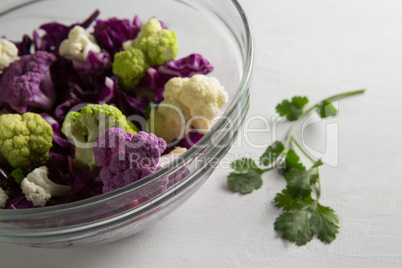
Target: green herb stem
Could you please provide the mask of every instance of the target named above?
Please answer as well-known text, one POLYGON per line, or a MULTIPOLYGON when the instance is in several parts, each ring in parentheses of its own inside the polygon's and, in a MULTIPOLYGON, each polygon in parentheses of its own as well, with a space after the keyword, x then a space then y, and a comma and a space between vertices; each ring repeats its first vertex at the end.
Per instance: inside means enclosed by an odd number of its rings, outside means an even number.
MULTIPOLYGON (((315 160, 311 157, 309 153, 307 153, 297 141, 293 136, 291 139, 291 140, 299 149, 312 163, 315 163, 315 160)), ((321 187, 320 178, 319 180, 318 178, 316 187, 314 188, 316 193, 316 200, 318 201, 320 197, 321 193, 321 187)), ((318 167, 316 167, 317 171, 317 173, 319 172, 318 167)))
POLYGON ((299 149, 310 161, 314 163, 315 161, 310 155, 309 153, 304 150, 304 149, 297 141, 294 137, 293 135, 291 139, 291 140, 299 149))
POLYGON ((365 89, 359 89, 361 90, 350 91, 334 95, 321 101, 321 102, 326 100, 331 102, 335 100, 338 100, 342 98, 349 97, 355 95, 362 94, 367 90, 365 89))
POLYGON ((305 111, 303 113, 296 121, 292 126, 288 133, 285 143, 284 148, 285 148, 284 151, 288 151, 290 148, 291 141, 293 136, 293 133, 298 125, 299 125, 299 122, 301 122, 307 114, 308 114, 317 107, 316 106, 316 105, 311 107, 305 111))
POLYGON ((284 151, 288 151, 290 149, 290 145, 293 137, 293 134, 296 128, 303 119, 312 111, 318 107, 320 103, 324 101, 328 101, 332 102, 332 101, 347 97, 349 97, 355 95, 362 94, 367 90, 363 89, 359 89, 361 90, 350 91, 334 95, 322 100, 309 108, 302 113, 298 119, 294 123, 289 131, 284 145, 285 149, 284 151))
MULTIPOLYGON (((317 184, 316 192, 317 198, 316 200, 318 201, 320 199, 321 193, 321 184, 320 179, 318 179, 317 184)), ((318 173, 318 168, 317 171, 318 173)))
POLYGON ((309 98, 296 96, 290 100, 284 100, 276 106, 277 113, 293 123, 288 132, 284 143, 276 141, 268 147, 259 159, 260 164, 249 158, 243 158, 232 163, 231 168, 236 170, 228 175, 228 187, 232 190, 244 194, 248 194, 262 186, 262 173, 278 168, 286 181, 286 188, 276 195, 274 201, 277 208, 282 209, 282 214, 277 217, 274 224, 275 231, 284 239, 294 243, 298 246, 304 245, 311 241, 315 236, 324 243, 332 243, 339 231, 339 220, 334 210, 319 203, 321 192, 321 187, 319 167, 324 164, 321 159, 315 160, 313 156, 302 146, 302 142, 298 142, 294 135, 296 128, 300 127, 300 123, 311 113, 316 112, 322 119, 337 115, 339 111, 331 104, 335 100, 364 93, 364 89, 337 94, 327 98, 310 107, 306 107, 309 98), (300 158, 292 147, 303 154, 312 162, 312 166, 308 169, 301 163, 300 158))
POLYGON ((265 169, 261 169, 262 172, 264 172, 272 170, 276 167, 276 161, 272 166, 265 169))

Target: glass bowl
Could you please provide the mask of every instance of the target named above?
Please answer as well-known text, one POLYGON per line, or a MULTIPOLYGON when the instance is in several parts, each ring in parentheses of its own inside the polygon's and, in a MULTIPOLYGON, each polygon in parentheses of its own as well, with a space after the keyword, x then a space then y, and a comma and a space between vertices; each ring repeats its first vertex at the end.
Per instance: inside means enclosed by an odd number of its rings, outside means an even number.
POLYGON ((143 0, 89 1, 75 0, 63 1, 53 0, 29 1, 10 1, 0 5, 0 15, 1 35, 18 42, 25 33, 29 34, 40 25, 51 21, 55 21, 69 25, 83 20, 97 8, 100 12, 99 18, 106 19, 112 17, 132 19, 136 14, 143 21, 156 17, 177 33, 180 48, 178 58, 194 53, 200 53, 214 65, 215 69, 210 75, 218 78, 229 94, 229 101, 222 113, 214 122, 212 129, 195 145, 170 165, 134 183, 110 192, 80 201, 54 206, 12 210, 0 209, 0 242, 36 247, 52 247, 59 248, 98 244, 114 241, 135 234, 170 213, 188 199, 207 179, 221 159, 227 152, 235 140, 249 107, 249 90, 253 59, 253 44, 250 28, 243 10, 236 0, 143 0))

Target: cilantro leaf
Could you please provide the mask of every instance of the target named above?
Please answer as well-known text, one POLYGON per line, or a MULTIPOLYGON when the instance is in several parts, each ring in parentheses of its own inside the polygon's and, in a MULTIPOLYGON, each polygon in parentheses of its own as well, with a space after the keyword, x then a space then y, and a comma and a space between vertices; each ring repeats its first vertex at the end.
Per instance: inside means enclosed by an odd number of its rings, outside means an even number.
POLYGON ((234 162, 230 165, 234 171, 228 175, 227 181, 229 189, 245 194, 261 187, 262 183, 262 173, 277 168, 284 177, 287 183, 287 187, 274 197, 274 205, 284 212, 275 220, 274 229, 282 238, 295 243, 299 246, 307 244, 315 236, 325 243, 330 243, 337 237, 339 220, 333 209, 319 205, 320 196, 319 177, 318 167, 324 163, 320 160, 316 161, 309 170, 303 165, 295 151, 290 148, 295 144, 305 156, 314 162, 312 158, 299 144, 293 134, 296 126, 314 109, 321 118, 325 118, 338 115, 338 111, 331 102, 334 100, 363 93, 366 90, 355 90, 331 96, 305 110, 303 109, 309 101, 307 97, 296 96, 289 100, 284 100, 276 106, 276 110, 280 116, 285 117, 289 121, 299 120, 291 128, 286 137, 286 147, 278 140, 268 147, 259 159, 259 166, 252 159, 244 158, 234 162), (311 195, 314 189, 317 195, 311 195))
POLYGON ((286 116, 287 120, 291 121, 295 121, 296 120, 302 115, 304 106, 308 103, 308 97, 294 96, 291 101, 287 100, 282 101, 282 103, 281 103, 276 106, 276 110, 280 116, 286 116))
POLYGON ((288 170, 294 168, 292 169, 306 170, 305 166, 301 163, 300 164, 300 159, 298 155, 296 154, 294 150, 290 149, 286 154, 286 158, 285 163, 287 171, 288 170))
POLYGON ((260 171, 261 171, 261 169, 257 167, 257 165, 253 159, 249 158, 244 157, 244 158, 239 159, 231 163, 231 168, 240 173, 246 173, 251 170, 260 171))
POLYGON ((310 222, 310 213, 305 210, 296 210, 298 211, 286 212, 280 215, 276 220, 274 224, 274 228, 282 238, 283 238, 296 243, 296 245, 301 246, 312 240, 313 236, 311 229, 310 222))
POLYGON ((261 176, 262 172, 263 171, 259 172, 255 170, 251 170, 246 173, 237 173, 233 172, 229 174, 227 178, 228 188, 233 191, 242 193, 243 194, 247 194, 252 192, 253 190, 258 189, 262 186, 262 180, 261 176))
POLYGON ((274 199, 274 203, 277 208, 281 208, 285 211, 298 210, 300 210, 307 206, 311 205, 314 201, 311 197, 312 196, 308 196, 304 198, 296 198, 292 196, 286 188, 280 193, 278 193, 274 199))
POLYGON ((335 213, 335 211, 328 207, 322 206, 318 203, 315 210, 313 212, 311 218, 311 224, 313 233, 318 235, 317 236, 320 240, 325 243, 330 243, 335 239, 338 232, 339 226, 338 227, 339 221, 338 217, 335 213))
POLYGON ((306 197, 311 194, 313 185, 316 184, 319 178, 319 175, 317 167, 323 164, 322 160, 318 160, 309 170, 303 170, 292 168, 287 172, 285 174, 285 178, 287 182, 287 188, 290 194, 294 197, 306 197))
POLYGON ((233 191, 239 192, 243 194, 251 193, 252 191, 261 187, 262 185, 262 181, 261 174, 264 172, 257 165, 253 159, 247 158, 242 158, 231 163, 231 167, 236 171, 231 173, 227 177, 228 188, 233 191))
POLYGON ((305 197, 311 194, 312 190, 312 180, 316 180, 318 177, 318 173, 316 169, 313 170, 303 171, 296 169, 292 169, 284 175, 287 182, 287 187, 290 194, 294 197, 305 197))
POLYGON ((317 112, 321 118, 325 118, 333 116, 336 116, 338 113, 338 111, 329 100, 324 100, 317 105, 317 112))
POLYGON ((276 141, 268 147, 265 152, 261 155, 260 160, 261 165, 266 166, 268 166, 274 163, 279 156, 281 155, 284 150, 284 146, 281 141, 276 141))

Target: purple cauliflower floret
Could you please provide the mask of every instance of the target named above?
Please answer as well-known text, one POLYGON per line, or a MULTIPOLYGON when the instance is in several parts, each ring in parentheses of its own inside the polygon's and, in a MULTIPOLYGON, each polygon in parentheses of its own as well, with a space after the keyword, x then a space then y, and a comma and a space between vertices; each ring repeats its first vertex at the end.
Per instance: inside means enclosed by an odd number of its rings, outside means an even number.
POLYGON ((106 193, 134 182, 154 172, 160 168, 158 165, 160 156, 166 150, 166 143, 163 139, 159 138, 153 134, 141 131, 132 137, 130 141, 126 141, 127 137, 123 130, 109 129, 102 135, 115 137, 114 144, 118 144, 121 148, 112 149, 105 147, 103 148, 99 146, 95 153, 95 163, 101 166, 100 177, 103 183, 103 192, 106 193), (124 142, 123 146, 120 145, 124 142))
POLYGON ((32 55, 24 55, 18 60, 11 63, 0 78, 0 105, 8 105, 14 110, 21 114, 26 112, 29 107, 42 109, 46 111, 50 109, 54 103, 56 96, 50 72, 50 65, 57 60, 54 55, 43 51, 39 51, 32 55))
POLYGON ((124 129, 119 127, 114 128, 110 128, 105 131, 95 140, 93 149, 95 158, 95 164, 101 167, 106 166, 109 164, 113 156, 117 154, 123 150, 124 145, 132 139, 133 135, 132 133, 124 131, 124 129))

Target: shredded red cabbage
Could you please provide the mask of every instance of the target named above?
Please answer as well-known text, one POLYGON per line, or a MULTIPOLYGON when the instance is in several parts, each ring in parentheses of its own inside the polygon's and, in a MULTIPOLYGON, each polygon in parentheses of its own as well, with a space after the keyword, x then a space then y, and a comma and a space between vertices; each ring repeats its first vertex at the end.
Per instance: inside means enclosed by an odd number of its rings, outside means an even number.
POLYGON ((98 42, 99 46, 107 51, 112 55, 123 50, 122 46, 125 41, 134 39, 139 32, 142 25, 141 21, 139 19, 136 15, 133 20, 123 19, 111 18, 107 20, 103 20, 97 19, 95 25, 93 34, 98 42))
MULTIPOLYGON (((51 61, 37 67, 41 74, 25 80, 32 83, 36 81, 36 95, 29 102, 23 101, 17 104, 10 105, 10 101, 3 98, 0 104, 2 111, 8 113, 22 113, 26 111, 40 113, 53 129, 53 146, 50 151, 47 166, 49 170, 49 179, 56 183, 70 185, 72 190, 64 197, 52 197, 46 205, 56 205, 80 200, 101 194, 103 186, 98 170, 89 170, 88 166, 84 171, 77 170, 72 163, 75 152, 75 146, 61 133, 61 127, 67 113, 77 105, 86 103, 111 104, 120 109, 126 116, 137 115, 145 119, 147 110, 151 103, 157 104, 163 100, 164 84, 173 77, 190 77, 195 74, 207 74, 213 71, 213 65, 200 54, 192 54, 176 60, 172 60, 161 66, 153 66, 147 69, 146 75, 142 78, 138 86, 138 90, 130 91, 124 91, 118 87, 118 78, 112 74, 112 64, 115 53, 122 51, 124 42, 135 39, 140 30, 142 23, 136 15, 132 20, 115 18, 103 19, 96 19, 100 14, 99 10, 95 10, 85 21, 66 25, 56 22, 50 22, 42 25, 30 35, 24 34, 21 40, 13 42, 17 47, 22 60, 33 58, 42 53, 50 55, 51 61), (93 25, 92 34, 101 49, 100 53, 89 52, 86 61, 70 60, 66 59, 59 54, 59 46, 68 36, 70 30, 77 25, 86 29, 93 25), (46 95, 51 101, 46 103, 46 95)), ((185 167, 182 172, 173 176, 162 178, 139 193, 136 202, 143 202, 163 192, 169 187, 189 174, 185 167)), ((10 193, 6 208, 14 209, 29 208, 33 207, 32 202, 26 200, 17 183, 17 187, 10 193)), ((188 149, 204 136, 193 130, 178 145, 188 149)), ((17 72, 0 74, 0 80, 19 79, 17 72)), ((36 167, 30 167, 24 171, 25 176, 36 167)), ((166 24, 161 22, 163 28, 167 29, 166 24)))

